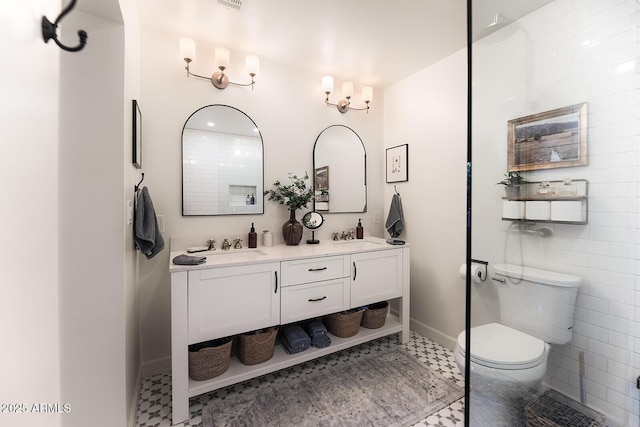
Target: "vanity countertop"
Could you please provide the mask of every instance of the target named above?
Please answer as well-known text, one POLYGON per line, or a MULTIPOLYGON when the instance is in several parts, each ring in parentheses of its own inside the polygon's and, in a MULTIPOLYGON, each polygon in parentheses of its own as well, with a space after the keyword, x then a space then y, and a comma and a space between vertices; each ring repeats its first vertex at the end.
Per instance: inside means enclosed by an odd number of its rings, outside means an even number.
POLYGON ((287 260, 347 254, 355 252, 366 252, 405 247, 410 246, 406 244, 400 246, 387 243, 385 238, 367 237, 365 239, 345 240, 334 241, 330 240, 323 240, 318 244, 307 244, 303 242, 296 246, 276 245, 269 247, 260 246, 254 249, 249 248, 208 251, 189 253, 185 250, 176 250, 171 252, 170 260, 179 255, 205 256, 207 259, 206 263, 195 265, 176 265, 170 262, 170 272, 204 269, 215 267, 285 261, 287 260))

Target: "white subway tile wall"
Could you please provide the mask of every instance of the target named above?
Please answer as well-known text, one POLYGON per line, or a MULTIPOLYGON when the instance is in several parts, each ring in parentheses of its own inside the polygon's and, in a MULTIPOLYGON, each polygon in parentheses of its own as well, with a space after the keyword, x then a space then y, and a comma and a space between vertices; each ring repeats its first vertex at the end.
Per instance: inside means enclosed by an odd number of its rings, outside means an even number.
POLYGON ((189 190, 183 190, 183 210, 186 215, 204 215, 214 211, 220 214, 242 213, 262 211, 263 176, 262 142, 260 138, 185 129, 183 137, 183 182, 189 184, 189 190), (246 192, 240 200, 237 192, 244 188, 246 192), (254 204, 246 203, 247 196, 254 199, 254 204))
POLYGON ((636 380, 640 374, 640 72, 640 3, 636 0, 557 0, 474 44, 474 169, 480 169, 474 184, 474 199, 495 198, 495 220, 482 213, 474 224, 474 256, 499 262, 524 260, 526 265, 578 275, 584 279, 577 300, 572 343, 552 348, 545 383, 579 401, 580 393, 579 353, 585 350, 587 405, 606 414, 608 419, 623 425, 638 427, 640 403, 636 380), (506 120, 575 104, 588 102, 588 166, 528 172, 527 179, 533 181, 572 178, 589 180, 588 225, 550 224, 555 234, 550 238, 517 236, 509 230, 509 222, 501 222, 502 203, 496 186, 492 185, 506 168, 506 120), (491 236, 497 229, 503 239, 491 236))

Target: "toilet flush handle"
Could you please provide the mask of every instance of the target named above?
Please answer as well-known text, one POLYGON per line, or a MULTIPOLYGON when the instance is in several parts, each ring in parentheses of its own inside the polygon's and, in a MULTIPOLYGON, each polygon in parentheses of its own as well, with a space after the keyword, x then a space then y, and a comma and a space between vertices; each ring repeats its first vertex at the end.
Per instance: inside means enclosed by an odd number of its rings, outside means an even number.
POLYGON ((501 277, 497 278, 492 276, 492 280, 495 281, 499 282, 503 284, 506 284, 506 279, 505 279, 501 277))

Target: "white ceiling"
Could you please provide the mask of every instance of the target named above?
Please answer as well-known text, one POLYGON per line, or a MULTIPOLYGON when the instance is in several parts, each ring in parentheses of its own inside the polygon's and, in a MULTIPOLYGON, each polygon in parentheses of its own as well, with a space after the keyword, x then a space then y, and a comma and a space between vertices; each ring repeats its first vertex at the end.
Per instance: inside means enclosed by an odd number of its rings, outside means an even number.
MULTIPOLYGON (((217 0, 136 0, 142 26, 154 26, 181 36, 228 48, 233 52, 252 53, 270 60, 300 68, 319 75, 332 74, 338 80, 353 80, 357 86, 370 85, 384 88, 463 48, 466 44, 466 0, 406 0, 399 2, 376 0, 244 0, 243 10, 238 10, 219 4, 217 0)), ((486 28, 498 11, 508 21, 515 20, 553 0, 473 0, 473 16, 474 34, 486 28)), ((200 49, 197 55, 213 55, 200 49)), ((102 0, 87 0, 98 3, 102 0)))

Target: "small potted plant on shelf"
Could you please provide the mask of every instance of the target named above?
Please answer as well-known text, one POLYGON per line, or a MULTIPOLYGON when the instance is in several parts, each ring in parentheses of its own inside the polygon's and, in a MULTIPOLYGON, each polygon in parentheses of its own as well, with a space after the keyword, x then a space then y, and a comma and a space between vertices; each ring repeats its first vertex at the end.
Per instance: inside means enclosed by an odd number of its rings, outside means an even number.
POLYGON ((507 197, 518 197, 520 192, 520 185, 528 182, 520 175, 518 171, 510 171, 506 174, 504 174, 505 178, 496 184, 496 185, 500 184, 505 186, 505 192, 507 197))

